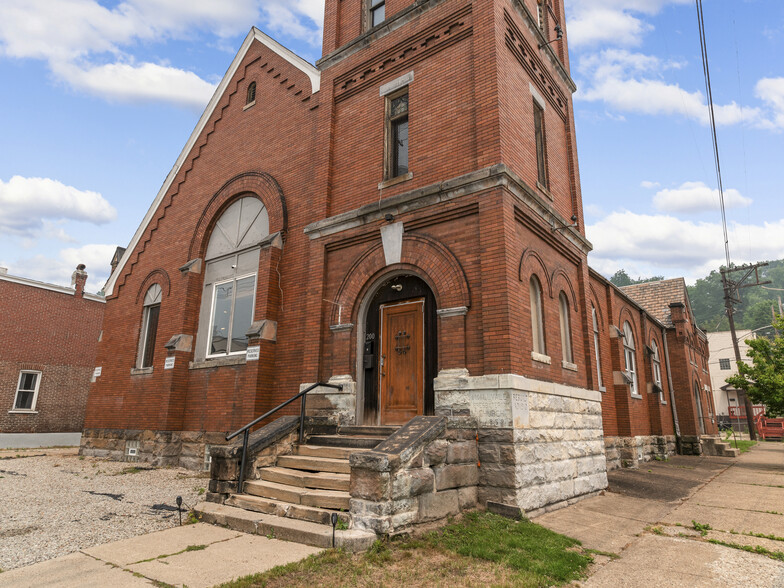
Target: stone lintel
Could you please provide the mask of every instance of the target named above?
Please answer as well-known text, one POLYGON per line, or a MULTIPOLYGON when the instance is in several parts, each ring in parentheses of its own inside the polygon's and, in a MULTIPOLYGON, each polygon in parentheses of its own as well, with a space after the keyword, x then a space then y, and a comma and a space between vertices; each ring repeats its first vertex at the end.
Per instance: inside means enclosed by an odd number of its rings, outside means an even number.
POLYGON ((254 321, 245 336, 249 339, 259 339, 276 342, 277 334, 277 323, 278 322, 266 319, 258 321, 254 321))
POLYGON ((329 327, 331 332, 335 333, 346 332, 350 332, 354 327, 354 323, 341 323, 343 324, 330 325, 329 327))
POLYGON ((179 271, 184 275, 189 273, 200 274, 202 265, 202 259, 197 258, 192 260, 191 260, 179 268, 179 271))
POLYGON ((600 392, 556 383, 538 380, 515 374, 497 374, 481 376, 452 376, 442 371, 434 381, 434 389, 437 394, 440 390, 445 392, 456 391, 478 391, 509 390, 559 396, 595 402, 601 402, 602 397, 600 392))
POLYGON ((171 338, 164 346, 167 350, 172 351, 190 352, 192 349, 193 335, 178 334, 171 337, 171 338))
POLYGON ((463 316, 467 315, 468 311, 468 306, 461 306, 457 307, 443 309, 439 309, 436 311, 438 316, 444 318, 456 316, 463 316))

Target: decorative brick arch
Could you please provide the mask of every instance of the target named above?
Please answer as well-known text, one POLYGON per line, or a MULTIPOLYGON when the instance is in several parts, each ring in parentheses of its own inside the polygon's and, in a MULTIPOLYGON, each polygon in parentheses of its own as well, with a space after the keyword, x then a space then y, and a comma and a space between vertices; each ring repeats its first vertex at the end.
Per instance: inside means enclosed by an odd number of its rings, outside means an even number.
POLYGON ((552 289, 551 296, 554 297, 562 291, 571 296, 572 311, 579 312, 579 301, 571 281, 563 269, 559 268, 553 272, 551 279, 552 289))
POLYGON ((168 273, 162 269, 156 269, 149 273, 142 283, 137 295, 136 300, 137 305, 143 298, 153 283, 158 283, 162 288, 163 294, 167 297, 169 296, 171 287, 170 279, 168 273))
POLYGON ((599 298, 596 293, 592 285, 589 285, 590 297, 590 303, 592 307, 596 310, 597 316, 597 325, 600 332, 602 332, 605 330, 604 325, 604 318, 601 306, 598 302, 599 298))
POLYGON ((464 270, 452 252, 440 242, 420 234, 410 233, 403 236, 401 263, 386 266, 382 243, 377 243, 360 255, 344 277, 332 306, 331 324, 338 324, 339 310, 345 323, 349 319, 346 310, 350 310, 351 320, 356 321, 362 299, 366 289, 383 273, 408 269, 425 280, 432 289, 439 309, 462 307, 470 307, 470 291, 464 270))
POLYGON ((638 325, 633 314, 629 308, 624 306, 619 313, 618 327, 623 333, 623 326, 625 322, 629 322, 635 337, 635 350, 638 351, 642 348, 641 345, 644 344, 644 330, 642 326, 638 325))
POLYGON ((269 214, 270 234, 281 232, 285 239, 288 223, 286 202, 282 189, 274 178, 269 174, 262 172, 245 172, 234 177, 225 183, 210 200, 199 219, 190 244, 188 259, 194 259, 202 256, 214 223, 220 218, 221 212, 233 202, 237 196, 250 193, 256 195, 263 203, 269 214))
POLYGON ((540 255, 530 247, 523 252, 519 266, 519 281, 527 283, 532 274, 536 274, 542 286, 546 291, 547 295, 551 298, 553 297, 553 289, 551 276, 546 265, 540 255))

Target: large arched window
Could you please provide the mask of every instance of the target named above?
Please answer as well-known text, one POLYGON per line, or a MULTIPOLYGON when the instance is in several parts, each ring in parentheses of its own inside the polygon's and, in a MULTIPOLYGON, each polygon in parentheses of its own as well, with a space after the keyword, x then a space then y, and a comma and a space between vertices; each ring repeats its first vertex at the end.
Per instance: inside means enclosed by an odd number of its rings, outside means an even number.
POLYGON ((603 387, 603 383, 600 353, 599 330, 596 308, 592 306, 592 315, 593 337, 595 351, 596 365, 598 377, 598 385, 601 391, 603 387))
POLYGON ((140 334, 139 345, 137 356, 137 368, 145 368, 152 367, 155 347, 159 314, 162 296, 162 289, 160 285, 156 283, 150 286, 146 293, 144 298, 143 309, 142 326, 140 334))
POLYGON ((654 385, 657 389, 660 401, 663 405, 665 402, 661 371, 661 365, 658 345, 655 340, 651 340, 651 358, 653 381, 654 385))
POLYGON ((562 290, 559 295, 559 301, 560 329, 562 353, 562 359, 564 363, 573 364, 573 357, 570 318, 570 309, 568 300, 565 293, 562 290))
POLYGON ((546 355, 542 301, 542 288, 538 279, 535 275, 530 278, 529 285, 530 304, 532 327, 533 351, 538 354, 546 355))
POLYGON ((238 200, 228 207, 214 226, 205 255, 205 278, 201 309, 198 351, 197 358, 211 358, 244 353, 247 347, 246 334, 252 323, 259 261, 259 242, 269 235, 269 223, 268 212, 260 200, 250 195, 238 200))
POLYGON ((631 326, 628 321, 624 323, 623 329, 625 370, 629 379, 630 391, 632 395, 638 395, 638 378, 636 369, 635 346, 634 336, 631 326))

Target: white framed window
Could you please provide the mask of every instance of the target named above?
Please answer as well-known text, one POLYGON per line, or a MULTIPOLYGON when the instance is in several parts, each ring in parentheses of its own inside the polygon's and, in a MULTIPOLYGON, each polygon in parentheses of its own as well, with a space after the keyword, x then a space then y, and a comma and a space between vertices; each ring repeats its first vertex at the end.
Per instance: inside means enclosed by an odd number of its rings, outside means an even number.
POLYGON ((560 329, 562 352, 562 360, 567 363, 573 364, 573 356, 570 317, 570 309, 567 297, 562 290, 559 295, 559 307, 560 329))
POLYGON ((592 306, 592 314, 593 336, 596 365, 598 377, 598 384, 600 390, 604 389, 603 382, 601 365, 599 331, 596 308, 592 306))
POLYGON ((369 29, 376 26, 385 20, 385 0, 365 0, 369 3, 367 4, 368 16, 368 21, 369 29))
POLYGON ((532 327, 533 352, 542 355, 546 355, 546 350, 543 319, 542 296, 542 289, 538 278, 534 275, 532 275, 529 282, 529 288, 530 304, 532 327))
POLYGON ((217 221, 212 231, 205 255, 205 274, 200 315, 196 360, 216 358, 245 353, 247 348, 246 334, 254 319, 254 311, 260 250, 259 243, 269 235, 269 219, 267 210, 259 199, 253 196, 246 196, 237 200, 228 207, 217 221))
POLYGON ((155 348, 159 315, 162 297, 162 289, 160 285, 156 283, 151 285, 145 295, 143 309, 142 326, 140 334, 139 345, 137 356, 137 368, 148 368, 153 366, 153 359, 155 348))
POLYGON ((664 395, 663 385, 661 371, 661 365, 658 345, 655 340, 651 340, 651 361, 652 367, 653 383, 658 392, 660 403, 664 404, 666 403, 664 395))
POLYGON ((635 344, 633 332, 631 326, 628 321, 624 323, 623 331, 625 370, 630 381, 629 385, 631 394, 635 396, 639 396, 638 381, 636 366, 635 344))
POLYGON ((385 181, 409 174, 409 91, 406 87, 391 94, 386 97, 386 132, 385 181))
POLYGON ((29 412, 35 412, 42 373, 40 371, 24 370, 20 372, 14 403, 12 411, 29 412))

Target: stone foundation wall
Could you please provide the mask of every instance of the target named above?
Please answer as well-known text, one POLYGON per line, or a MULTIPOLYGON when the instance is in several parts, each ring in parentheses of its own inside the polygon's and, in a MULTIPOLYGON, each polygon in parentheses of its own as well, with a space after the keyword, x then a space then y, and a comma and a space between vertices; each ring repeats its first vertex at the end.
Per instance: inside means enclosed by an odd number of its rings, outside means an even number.
POLYGON ((415 525, 443 520, 464 510, 475 508, 477 504, 477 486, 479 479, 476 433, 473 429, 447 428, 445 418, 419 416, 372 451, 351 455, 351 491, 350 511, 354 528, 382 534, 398 534, 415 525))
POLYGON ((703 454, 703 449, 700 436, 694 435, 683 435, 681 438, 681 453, 684 455, 691 455, 698 456, 703 454))
POLYGON ((131 430, 121 429, 85 429, 82 434, 79 455, 100 457, 120 461, 149 463, 156 466, 171 466, 182 467, 193 470, 203 470, 205 462, 205 448, 208 444, 211 448, 227 444, 224 432, 131 430), (133 457, 126 454, 128 441, 138 441, 137 455, 133 457))
MULTIPOLYGON (((307 394, 306 415, 315 421, 325 424, 338 425, 353 425, 356 421, 356 384, 350 376, 333 376, 328 383, 342 385, 344 389, 340 390, 324 387, 317 387, 307 394)), ((304 383, 300 385, 300 392, 313 384, 304 383)))
POLYGON ((605 437, 604 440, 608 471, 621 468, 633 468, 642 463, 657 459, 665 459, 669 456, 675 455, 677 447, 675 436, 637 436, 635 437, 605 437))
POLYGON ((436 413, 447 417, 450 427, 475 427, 478 435, 479 477, 478 504, 496 503, 519 509, 531 516, 563 506, 578 499, 593 495, 607 487, 606 465, 601 416, 601 393, 507 374, 490 376, 471 377, 464 373, 442 372, 435 381, 436 413))

